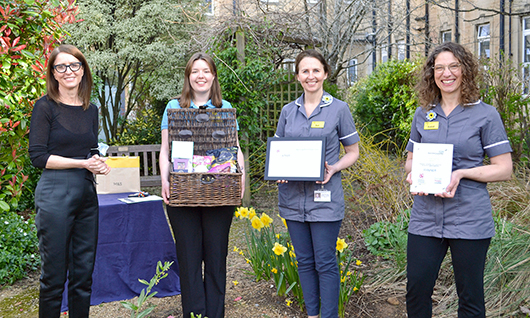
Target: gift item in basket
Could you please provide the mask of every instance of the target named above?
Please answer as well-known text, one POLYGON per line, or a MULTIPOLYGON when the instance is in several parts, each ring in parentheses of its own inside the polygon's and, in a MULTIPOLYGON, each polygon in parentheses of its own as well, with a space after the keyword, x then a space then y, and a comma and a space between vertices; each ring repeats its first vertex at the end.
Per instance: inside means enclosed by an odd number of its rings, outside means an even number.
POLYGON ((212 162, 214 158, 213 156, 200 156, 194 155, 193 158, 193 172, 208 172, 211 166, 212 162))
POLYGON ((208 172, 237 172, 237 155, 238 147, 230 147, 228 148, 223 148, 206 151, 207 155, 211 155, 215 157, 208 172))
MULTIPOLYGON (((168 133, 170 141, 194 141, 194 156, 205 156, 207 150, 235 147, 237 156, 237 141, 236 110, 231 108, 201 109, 187 108, 189 109, 168 109, 168 133)), ((169 206, 237 206, 241 204, 241 182, 242 174, 238 169, 237 172, 196 172, 188 173, 170 172, 170 191, 169 206)))

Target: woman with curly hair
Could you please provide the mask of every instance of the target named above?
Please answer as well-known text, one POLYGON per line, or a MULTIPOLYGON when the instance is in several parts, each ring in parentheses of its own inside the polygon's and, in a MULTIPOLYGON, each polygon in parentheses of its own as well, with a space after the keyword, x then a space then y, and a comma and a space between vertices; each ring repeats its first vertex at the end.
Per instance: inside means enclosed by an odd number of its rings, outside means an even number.
POLYGON ((451 180, 444 192, 436 194, 416 193, 410 218, 407 253, 407 293, 406 298, 408 317, 413 318, 432 317, 432 294, 442 261, 450 247, 459 304, 458 318, 485 317, 485 309, 483 280, 486 254, 495 231, 489 195, 486 186, 487 182, 510 180, 512 168, 511 148, 499 114, 496 109, 480 100, 476 79, 478 72, 478 63, 474 56, 461 45, 447 42, 435 48, 430 54, 423 68, 418 86, 421 107, 416 110, 412 124, 410 138, 407 146, 408 154, 405 167, 408 174, 407 181, 412 184, 411 174, 413 155, 413 144, 418 143, 433 143, 454 144, 451 180), (482 163, 486 155, 489 159, 489 164, 482 163))

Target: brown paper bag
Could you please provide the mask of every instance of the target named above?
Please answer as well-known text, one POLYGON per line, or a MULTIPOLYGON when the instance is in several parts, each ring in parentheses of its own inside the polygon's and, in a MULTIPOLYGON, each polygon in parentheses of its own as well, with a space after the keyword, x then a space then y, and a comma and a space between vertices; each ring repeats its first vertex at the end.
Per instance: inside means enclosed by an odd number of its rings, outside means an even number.
POLYGON ((100 194, 119 193, 130 192, 138 192, 141 190, 140 185, 140 162, 139 157, 132 157, 125 156, 121 157, 109 157, 106 162, 112 169, 108 175, 96 175, 97 189, 97 193, 100 194))

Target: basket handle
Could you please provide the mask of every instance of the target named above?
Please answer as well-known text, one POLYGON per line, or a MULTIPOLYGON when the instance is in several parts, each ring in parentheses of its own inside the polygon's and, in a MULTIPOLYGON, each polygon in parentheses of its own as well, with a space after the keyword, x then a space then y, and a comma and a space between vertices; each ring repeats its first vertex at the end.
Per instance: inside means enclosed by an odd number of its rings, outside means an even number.
POLYGON ((206 174, 201 176, 201 183, 206 184, 212 184, 215 180, 216 179, 214 175, 208 174, 206 174))
POLYGON ((181 132, 180 130, 178 134, 179 136, 180 137, 184 139, 189 138, 191 138, 193 136, 193 132, 189 130, 181 130, 181 132))
POLYGON ((212 137, 215 139, 221 139, 226 137, 226 135, 225 131, 219 130, 212 132, 212 137))
POLYGON ((209 121, 209 115, 206 113, 202 113, 204 114, 198 114, 196 117, 197 122, 199 122, 200 123, 209 121))

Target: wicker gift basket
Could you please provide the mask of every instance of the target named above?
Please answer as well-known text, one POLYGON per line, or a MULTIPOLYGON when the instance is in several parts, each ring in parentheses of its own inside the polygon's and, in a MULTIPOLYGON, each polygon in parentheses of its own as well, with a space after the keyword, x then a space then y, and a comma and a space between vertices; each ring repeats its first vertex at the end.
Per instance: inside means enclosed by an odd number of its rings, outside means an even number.
MULTIPOLYGON (((176 141, 194 141, 194 155, 205 155, 208 150, 237 146, 236 110, 232 108, 194 109, 168 109, 168 124, 169 142, 176 141)), ((239 206, 241 202, 241 182, 242 174, 238 166, 237 173, 204 173, 170 172, 170 193, 169 206, 239 206)))

